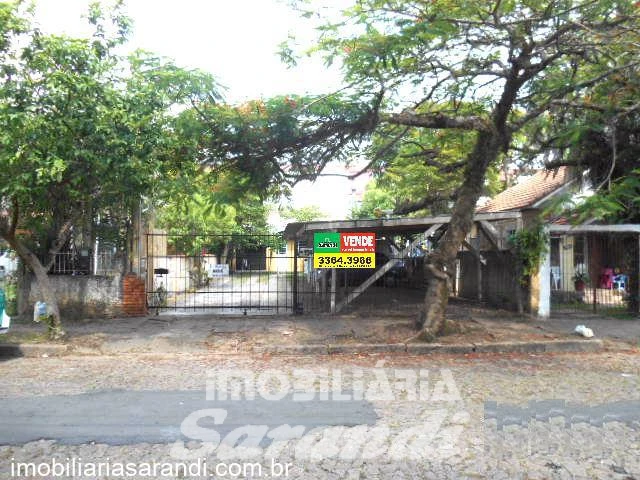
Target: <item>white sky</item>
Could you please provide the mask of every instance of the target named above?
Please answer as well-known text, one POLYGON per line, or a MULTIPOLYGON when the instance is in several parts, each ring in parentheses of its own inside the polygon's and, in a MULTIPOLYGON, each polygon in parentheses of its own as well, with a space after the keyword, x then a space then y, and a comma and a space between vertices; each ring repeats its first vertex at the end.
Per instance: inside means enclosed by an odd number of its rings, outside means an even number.
MULTIPOLYGON (((305 42, 310 42, 316 37, 308 21, 301 19, 280 0, 127 0, 127 11, 134 23, 132 39, 129 43, 131 49, 141 48, 172 59, 181 67, 202 69, 213 74, 227 89, 224 93, 226 101, 235 103, 250 99, 290 93, 327 93, 340 88, 340 75, 337 69, 326 68, 320 59, 305 59, 294 69, 289 69, 281 63, 277 54, 278 46, 291 34, 305 42)), ((293 202, 295 206, 318 205, 329 218, 345 218, 353 201, 352 191, 362 192, 367 178, 361 178, 356 181, 327 177, 313 184, 303 182, 294 189, 293 202)), ((87 12, 88 0, 36 0, 36 19, 43 29, 49 33, 86 34, 85 21, 80 17, 87 12)), ((345 0, 335 0, 335 4, 346 3, 345 0)))

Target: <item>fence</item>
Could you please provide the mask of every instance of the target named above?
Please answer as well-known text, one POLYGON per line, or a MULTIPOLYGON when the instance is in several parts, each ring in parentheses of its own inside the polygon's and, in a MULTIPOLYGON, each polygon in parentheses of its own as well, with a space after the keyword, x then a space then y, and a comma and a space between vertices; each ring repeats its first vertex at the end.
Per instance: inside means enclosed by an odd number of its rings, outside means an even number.
MULTIPOLYGON (((267 313, 321 312, 358 310, 364 312, 384 309, 386 313, 417 311, 424 299, 424 262, 428 247, 409 249, 400 254, 400 248, 378 248, 375 269, 314 269, 312 246, 301 241, 286 240, 278 235, 173 235, 154 233, 146 236, 146 268, 147 302, 150 307, 174 312, 267 313)), ((592 233, 576 234, 561 233, 551 237, 549 279, 552 313, 574 311, 617 312, 638 311, 638 264, 639 254, 637 234, 592 233)), ((519 286, 514 259, 509 251, 497 250, 473 252, 463 247, 452 275, 454 295, 511 310, 527 305, 527 292, 519 286)), ((57 255, 50 272, 55 275, 85 275, 112 276, 122 271, 123 258, 111 250, 99 252, 64 252, 57 255)))
POLYGON ((636 235, 608 233, 604 234, 589 233, 587 234, 569 234, 552 236, 550 246, 550 279, 552 311, 560 311, 564 309, 581 310, 590 310, 596 312, 638 312, 638 240, 636 235))
POLYGON ((512 253, 508 251, 483 251, 478 254, 462 249, 458 255, 457 286, 457 295, 462 298, 475 300, 485 304, 510 310, 517 310, 521 308, 526 308, 528 291, 519 284, 515 259, 512 253))
POLYGON ((375 309, 385 306, 397 310, 421 302, 424 296, 422 258, 407 255, 394 257, 381 253, 376 255, 376 269, 313 269, 313 248, 301 241, 285 240, 280 236, 216 235, 171 235, 163 233, 147 234, 147 297, 149 306, 158 310, 169 310, 173 312, 205 311, 209 313, 276 313, 329 312, 351 307, 375 309), (371 282, 371 286, 361 293, 358 287, 391 259, 394 264, 371 282))
POLYGON ((211 235, 207 234, 173 235, 162 233, 151 233, 146 236, 147 299, 149 306, 158 310, 170 310, 174 312, 205 311, 209 313, 272 313, 291 312, 300 308, 306 296, 300 287, 304 287, 305 257, 298 256, 293 242, 286 242, 280 235, 211 235))
POLYGON ((55 255, 53 264, 49 271, 50 274, 59 275, 106 275, 121 274, 123 266, 123 256, 117 252, 109 251, 103 251, 95 253, 86 250, 82 252, 60 252, 55 255))

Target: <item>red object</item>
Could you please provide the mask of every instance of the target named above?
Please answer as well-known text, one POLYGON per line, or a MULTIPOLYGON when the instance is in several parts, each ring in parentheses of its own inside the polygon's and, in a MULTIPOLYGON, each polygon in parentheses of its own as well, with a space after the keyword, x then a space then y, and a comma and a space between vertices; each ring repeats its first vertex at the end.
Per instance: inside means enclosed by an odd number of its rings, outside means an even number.
POLYGON ((122 311, 124 315, 131 316, 143 316, 148 313, 146 303, 146 294, 145 283, 143 279, 133 274, 128 274, 123 278, 122 285, 122 311))
POLYGON ((603 269, 599 279, 599 288, 607 289, 611 289, 613 285, 613 280, 614 274, 613 269, 609 268, 605 268, 607 269, 603 269))
POLYGON ((375 233, 340 233, 341 251, 342 253, 361 252, 368 252, 375 253, 376 242, 375 233))

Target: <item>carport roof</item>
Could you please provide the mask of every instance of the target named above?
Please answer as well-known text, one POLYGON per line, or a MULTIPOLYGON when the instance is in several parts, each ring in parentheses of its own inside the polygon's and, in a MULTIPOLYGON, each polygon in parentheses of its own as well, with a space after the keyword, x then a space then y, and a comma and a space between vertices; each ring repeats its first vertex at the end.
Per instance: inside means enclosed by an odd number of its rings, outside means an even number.
MULTIPOLYGON (((329 231, 348 232, 402 233, 422 233, 432 226, 438 224, 445 224, 449 223, 451 216, 447 215, 413 218, 387 218, 375 219, 322 221, 289 223, 284 230, 285 238, 290 239, 299 238, 307 234, 329 231)), ((486 221, 508 219, 517 219, 522 217, 522 213, 518 211, 512 212, 484 213, 477 213, 474 217, 474 221, 486 221)))

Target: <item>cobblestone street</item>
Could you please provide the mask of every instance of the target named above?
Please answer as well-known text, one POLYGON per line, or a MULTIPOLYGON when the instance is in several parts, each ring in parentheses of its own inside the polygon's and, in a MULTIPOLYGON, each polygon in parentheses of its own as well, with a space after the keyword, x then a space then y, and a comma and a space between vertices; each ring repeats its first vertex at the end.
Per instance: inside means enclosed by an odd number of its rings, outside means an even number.
MULTIPOLYGON (((234 449, 198 435, 186 423, 174 425, 184 436, 167 443, 112 444, 96 442, 77 444, 45 439, 24 444, 0 446, 0 478, 50 478, 54 475, 24 475, 18 464, 47 464, 38 472, 43 473, 56 462, 108 463, 113 470, 87 475, 86 469, 63 478, 118 478, 117 463, 136 465, 138 478, 205 478, 204 472, 149 472, 140 466, 205 459, 208 478, 265 478, 282 477, 307 479, 498 478, 548 479, 555 478, 585 478, 640 479, 640 354, 627 352, 608 352, 599 354, 440 356, 373 355, 316 357, 258 357, 187 355, 138 355, 17 359, 0 362, 1 389, 0 400, 4 406, 35 396, 76 396, 89 393, 119 391, 201 392, 212 410, 223 391, 230 400, 238 397, 251 406, 249 383, 224 385, 218 381, 233 372, 251 376, 263 400, 280 401, 279 391, 296 401, 310 401, 303 395, 313 391, 314 401, 335 402, 358 399, 371 404, 377 418, 373 424, 319 427, 291 440, 274 437, 272 429, 262 440, 276 438, 280 442, 250 444, 251 434, 225 441, 253 449, 234 449), (251 471, 240 471, 244 461, 255 465, 251 471), (280 469, 290 463, 288 473, 280 469)), ((98 439, 103 417, 91 421, 98 439)), ((213 431, 213 425, 200 422, 200 430, 213 431)))

